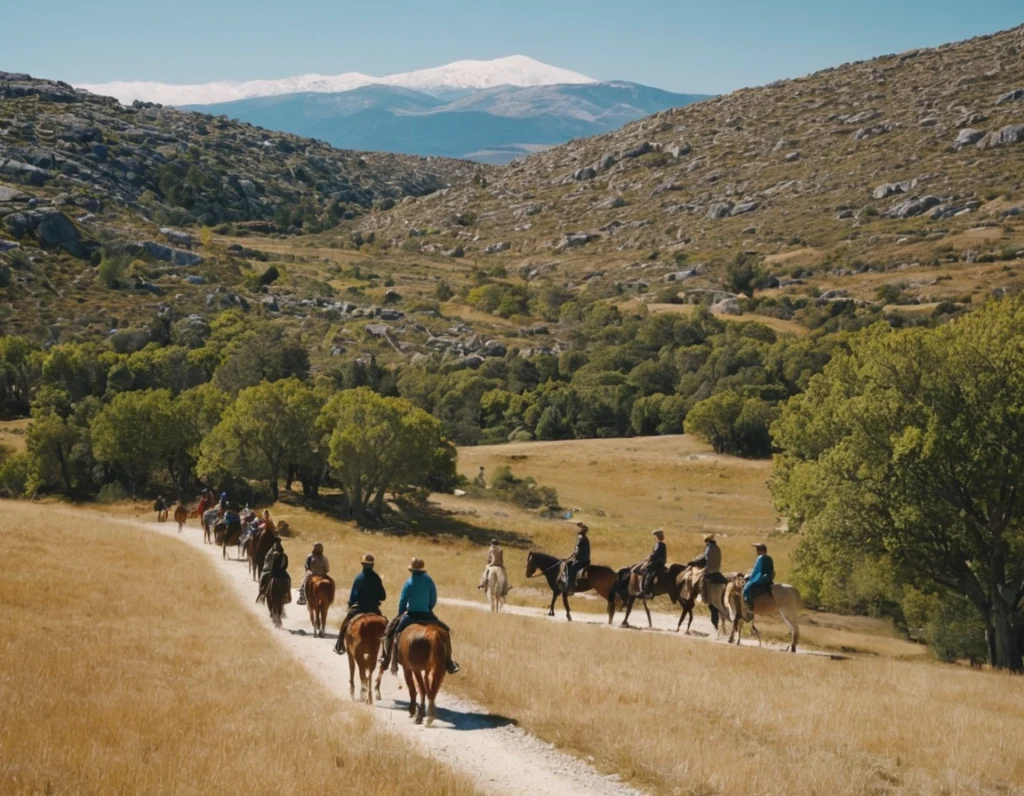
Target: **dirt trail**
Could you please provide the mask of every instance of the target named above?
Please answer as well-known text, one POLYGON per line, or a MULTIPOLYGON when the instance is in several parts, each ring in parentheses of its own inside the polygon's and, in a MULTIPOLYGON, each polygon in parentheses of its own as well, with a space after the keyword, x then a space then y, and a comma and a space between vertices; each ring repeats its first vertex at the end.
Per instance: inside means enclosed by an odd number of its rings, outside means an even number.
MULTIPOLYGON (((421 750, 473 778, 482 792, 500 794, 538 794, 618 796, 638 796, 641 792, 619 782, 617 776, 603 776, 586 763, 561 752, 518 727, 511 718, 490 715, 485 707, 442 690, 438 700, 438 719, 430 729, 415 725, 407 716, 408 695, 399 688, 399 679, 387 674, 382 683, 383 700, 372 709, 374 718, 388 729, 414 742, 421 750)), ((245 561, 221 560, 221 548, 204 544, 194 521, 180 536, 173 522, 162 524, 104 518, 110 521, 159 532, 200 550, 209 558, 242 605, 259 617, 269 633, 336 696, 349 701, 347 660, 332 652, 337 633, 328 632, 326 639, 312 639, 307 609, 293 603, 287 607, 283 630, 273 629, 265 606, 255 604, 256 588, 245 561)), ((334 622, 338 619, 338 610, 333 611, 334 622)), ((354 704, 353 709, 371 710, 354 704)))

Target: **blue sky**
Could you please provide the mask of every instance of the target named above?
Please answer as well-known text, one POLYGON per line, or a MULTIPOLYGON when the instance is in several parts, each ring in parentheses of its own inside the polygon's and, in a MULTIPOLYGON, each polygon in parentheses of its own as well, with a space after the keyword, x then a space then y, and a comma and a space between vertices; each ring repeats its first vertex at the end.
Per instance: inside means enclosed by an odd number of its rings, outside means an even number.
POLYGON ((506 2, 487 0, 396 0, 352 3, 345 0, 296 0, 270 3, 257 0, 176 0, 172 4, 145 0, 48 0, 9 0, 4 3, 0 70, 25 72, 76 83, 142 79, 176 83, 234 79, 275 78, 310 72, 333 74, 352 70, 378 75, 439 65, 462 58, 489 58, 520 53, 600 79, 626 79, 677 91, 718 93, 806 73, 843 62, 990 33, 1024 23, 1024 1, 1010 0, 692 0, 557 0, 506 2))

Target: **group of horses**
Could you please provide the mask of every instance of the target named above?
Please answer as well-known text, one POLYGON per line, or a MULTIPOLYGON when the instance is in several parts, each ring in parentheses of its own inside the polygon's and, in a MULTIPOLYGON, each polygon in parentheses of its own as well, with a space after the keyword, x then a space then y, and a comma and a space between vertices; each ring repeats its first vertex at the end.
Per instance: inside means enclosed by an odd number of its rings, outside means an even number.
MULTIPOLYGON (((450 635, 444 628, 431 624, 412 624, 401 633, 393 651, 394 659, 402 668, 409 695, 409 715, 418 724, 432 725, 436 717, 436 697, 446 674, 451 651, 450 635)), ((206 509, 202 503, 191 511, 179 502, 173 514, 180 534, 191 516, 200 520, 205 542, 221 545, 225 560, 228 546, 237 546, 237 560, 247 560, 253 581, 261 582, 268 554, 288 525, 282 521, 275 527, 254 519, 260 526, 244 534, 243 519, 236 514, 227 515, 219 506, 206 509)), ((364 613, 354 617, 346 628, 343 645, 349 663, 350 695, 355 700, 355 674, 358 669, 360 684, 359 701, 372 705, 374 698, 381 699, 380 688, 385 669, 381 667, 374 682, 373 677, 388 624, 387 618, 379 614, 364 613)), ((304 592, 314 638, 325 638, 328 612, 335 598, 335 581, 328 575, 311 575, 306 582, 304 592)), ((265 599, 272 622, 277 628, 281 627, 285 604, 290 601, 290 578, 271 576, 265 591, 265 599)))
MULTIPOLYGON (((694 566, 675 563, 668 565, 655 575, 650 591, 651 596, 667 595, 672 603, 680 606, 681 612, 676 629, 677 633, 688 618, 686 634, 690 633, 694 606, 699 598, 707 604, 718 639, 727 621, 732 623, 728 642, 740 644, 743 622, 748 623, 760 646, 761 636, 754 622, 756 617, 778 613, 791 632, 790 651, 795 652, 799 638, 799 624, 800 596, 796 588, 787 584, 773 584, 771 590, 755 596, 752 607, 748 607, 741 596, 747 579, 742 572, 724 574, 724 583, 709 583, 703 588, 704 570, 694 566)), ((636 567, 626 567, 616 570, 607 566, 590 564, 577 575, 573 593, 593 591, 606 600, 608 620, 610 625, 619 606, 624 610, 623 627, 629 627, 629 618, 636 600, 641 599, 650 628, 653 624, 646 596, 641 589, 641 577, 636 567)), ((527 555, 526 578, 543 575, 552 593, 548 615, 553 617, 556 600, 561 596, 567 620, 572 621, 567 592, 560 576, 567 561, 539 551, 532 551, 527 555)))

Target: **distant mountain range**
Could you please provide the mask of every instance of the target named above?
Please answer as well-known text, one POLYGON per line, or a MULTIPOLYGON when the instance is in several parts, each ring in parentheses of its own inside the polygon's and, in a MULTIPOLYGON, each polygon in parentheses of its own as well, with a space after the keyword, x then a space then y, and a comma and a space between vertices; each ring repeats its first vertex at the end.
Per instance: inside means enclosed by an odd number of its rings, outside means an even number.
POLYGON ((323 140, 338 148, 464 158, 493 163, 505 163, 519 156, 579 138, 614 130, 628 122, 671 107, 680 107, 701 99, 705 96, 678 94, 627 82, 613 82, 522 87, 504 86, 440 97, 395 86, 373 85, 338 93, 303 93, 247 99, 205 106, 185 106, 190 110, 219 115, 265 127, 323 140))
POLYGON ((338 148, 464 158, 497 164, 574 139, 611 131, 630 121, 664 110, 704 99, 706 95, 673 93, 629 82, 597 82, 587 76, 518 55, 486 61, 460 61, 440 67, 376 78, 356 72, 334 76, 306 75, 281 80, 179 85, 137 82, 81 85, 94 93, 113 95, 125 103, 139 99, 232 118, 271 129, 320 139, 338 148))

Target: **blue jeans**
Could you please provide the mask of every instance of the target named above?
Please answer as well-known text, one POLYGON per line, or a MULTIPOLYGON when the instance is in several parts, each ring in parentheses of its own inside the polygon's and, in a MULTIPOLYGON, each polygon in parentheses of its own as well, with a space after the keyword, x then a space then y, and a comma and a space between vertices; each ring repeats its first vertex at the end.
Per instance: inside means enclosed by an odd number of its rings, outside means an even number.
POLYGON ((744 586, 743 593, 743 600, 748 606, 752 607, 754 598, 762 594, 771 592, 772 582, 749 582, 744 586))

